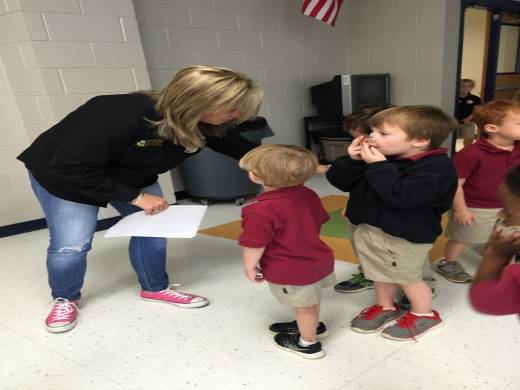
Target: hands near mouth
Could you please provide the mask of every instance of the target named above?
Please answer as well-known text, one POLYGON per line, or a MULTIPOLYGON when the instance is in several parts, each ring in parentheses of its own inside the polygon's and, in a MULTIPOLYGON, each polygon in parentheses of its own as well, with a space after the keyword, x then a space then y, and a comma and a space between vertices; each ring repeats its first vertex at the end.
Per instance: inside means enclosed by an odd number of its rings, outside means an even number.
POLYGON ((368 164, 380 161, 385 161, 386 157, 380 152, 370 139, 369 137, 365 136, 359 136, 353 140, 347 150, 348 155, 355 160, 362 160, 368 164))

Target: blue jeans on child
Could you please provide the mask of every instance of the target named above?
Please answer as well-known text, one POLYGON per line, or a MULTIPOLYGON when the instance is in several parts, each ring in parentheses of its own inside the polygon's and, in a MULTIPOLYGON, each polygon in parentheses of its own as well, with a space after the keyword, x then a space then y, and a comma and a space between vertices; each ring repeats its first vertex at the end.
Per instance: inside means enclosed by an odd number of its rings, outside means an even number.
MULTIPOLYGON (((80 299, 86 268, 86 261, 87 253, 90 249, 97 222, 98 207, 94 206, 65 200, 55 196, 47 191, 29 174, 33 190, 43 209, 50 234, 50 242, 47 252, 47 265, 49 284, 51 288, 53 298, 63 298, 72 301, 80 299)), ((166 259, 166 247, 167 243, 165 238, 143 237, 131 237, 129 247, 129 254, 130 260, 143 290, 148 291, 159 291, 167 288, 169 284, 168 276, 165 269, 166 259)), ((123 202, 115 201, 109 203, 123 216, 142 210, 137 207, 123 202)), ((147 193, 162 196, 160 185, 156 183, 143 189, 147 193)))

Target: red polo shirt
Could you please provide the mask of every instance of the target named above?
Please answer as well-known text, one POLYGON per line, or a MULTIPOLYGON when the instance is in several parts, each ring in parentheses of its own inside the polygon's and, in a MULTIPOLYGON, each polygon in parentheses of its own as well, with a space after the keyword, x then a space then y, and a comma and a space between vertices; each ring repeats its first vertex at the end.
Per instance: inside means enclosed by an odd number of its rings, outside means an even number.
POLYGON ((512 264, 504 268, 499 280, 487 281, 482 281, 475 284, 470 291, 470 296, 471 302, 475 309, 483 313, 499 315, 512 314, 520 314, 520 264, 512 264))
POLYGON ((453 155, 453 161, 459 178, 465 178, 466 180, 463 186, 465 200, 468 207, 479 208, 500 208, 502 206, 497 194, 498 187, 503 180, 506 173, 513 168, 520 164, 520 142, 515 142, 513 151, 504 150, 493 145, 484 139, 481 139, 470 146, 465 148, 453 155))
POLYGON ((253 201, 242 208, 242 225, 243 231, 239 238, 239 245, 244 247, 259 248, 266 247, 260 263, 265 280, 276 284, 297 285, 305 285, 314 283, 324 278, 333 272, 334 266, 334 258, 332 250, 319 238, 321 225, 329 219, 328 213, 324 209, 317 194, 303 185, 299 185, 265 192, 257 196, 253 201))

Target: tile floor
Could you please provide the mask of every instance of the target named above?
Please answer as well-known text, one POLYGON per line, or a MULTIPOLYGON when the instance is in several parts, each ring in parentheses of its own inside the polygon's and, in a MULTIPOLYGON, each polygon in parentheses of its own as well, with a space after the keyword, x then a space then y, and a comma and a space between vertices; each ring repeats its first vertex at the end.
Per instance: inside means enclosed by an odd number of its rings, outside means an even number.
MULTIPOLYGON (((377 390, 440 389, 503 390, 520 388, 520 324, 517 317, 491 317, 477 314, 467 305, 467 285, 451 284, 439 278, 435 305, 445 319, 445 326, 416 342, 394 342, 375 335, 363 335, 352 332, 348 325, 351 318, 363 308, 373 303, 371 291, 352 295, 334 293, 331 289, 324 292, 322 318, 333 334, 323 341, 327 356, 319 361, 308 361, 275 348, 265 328, 273 321, 292 319, 291 314, 271 297, 264 285, 250 285, 242 274, 239 248, 234 241, 199 234, 194 240, 170 240, 168 269, 172 280, 181 284, 183 288, 209 297, 212 305, 199 309, 183 309, 141 301, 137 297, 137 284, 127 259, 125 239, 103 239, 103 231, 96 234, 89 261, 79 324, 73 331, 63 334, 48 334, 41 325, 51 303, 46 278, 44 253, 47 243, 47 231, 39 231, 0 239, 0 313, 0 389, 75 390, 234 389, 308 389, 331 390, 364 389, 377 390)), ((210 205, 203 228, 239 219, 239 208, 230 203, 210 205)), ((320 178, 314 178, 308 184, 322 196, 337 193, 320 178)), ((355 269, 355 265, 337 261, 337 279, 345 279, 355 269)), ((475 270, 477 256, 469 252, 468 269, 475 270)))

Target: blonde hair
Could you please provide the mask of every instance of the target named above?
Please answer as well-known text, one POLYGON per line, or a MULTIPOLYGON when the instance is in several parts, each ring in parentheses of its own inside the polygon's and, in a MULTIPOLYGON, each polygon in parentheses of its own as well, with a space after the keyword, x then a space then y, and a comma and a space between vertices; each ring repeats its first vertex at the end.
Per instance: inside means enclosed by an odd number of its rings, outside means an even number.
POLYGON ((457 122, 438 107, 426 105, 413 105, 411 106, 404 106, 391 108, 377 113, 371 118, 369 123, 370 127, 380 128, 385 124, 397 126, 407 134, 408 139, 429 140, 430 142, 428 149, 438 148, 448 136, 457 126, 457 122))
POLYGON ((471 87, 474 88, 476 84, 476 82, 472 79, 466 78, 464 78, 460 80, 460 83, 469 83, 473 86, 471 87))
POLYGON ((242 73, 224 68, 195 65, 179 70, 170 82, 159 91, 150 91, 145 93, 156 100, 155 108, 161 116, 161 120, 151 121, 157 128, 159 135, 189 149, 197 149, 205 146, 204 135, 223 135, 226 131, 221 127, 212 127, 207 125, 199 129, 199 123, 204 115, 208 113, 231 111, 236 110, 240 111, 240 117, 233 123, 239 123, 256 116, 263 97, 263 91, 255 82, 242 73))
POLYGON ((238 165, 243 169, 253 173, 257 177, 262 180, 263 184, 270 187, 279 188, 294 186, 303 183, 315 174, 318 165, 318 161, 315 155, 308 150, 299 146, 287 145, 262 145, 253 149, 243 156, 238 165))

